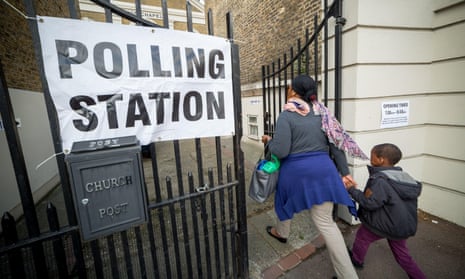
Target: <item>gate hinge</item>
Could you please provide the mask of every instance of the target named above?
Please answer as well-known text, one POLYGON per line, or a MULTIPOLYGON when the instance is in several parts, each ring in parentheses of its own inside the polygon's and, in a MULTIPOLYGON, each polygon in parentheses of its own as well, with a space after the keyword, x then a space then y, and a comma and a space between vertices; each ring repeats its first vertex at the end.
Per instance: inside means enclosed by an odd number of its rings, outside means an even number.
POLYGON ((337 17, 336 20, 336 24, 338 24, 345 25, 347 20, 345 19, 347 18, 341 17, 337 17))

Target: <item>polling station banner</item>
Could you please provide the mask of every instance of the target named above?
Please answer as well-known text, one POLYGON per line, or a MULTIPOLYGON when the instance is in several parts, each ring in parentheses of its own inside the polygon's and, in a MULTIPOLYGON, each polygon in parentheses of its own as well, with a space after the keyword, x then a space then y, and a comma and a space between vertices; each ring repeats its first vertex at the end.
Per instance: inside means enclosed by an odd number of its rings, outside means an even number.
POLYGON ((215 136, 234 135, 234 115, 230 43, 223 38, 160 28, 146 27, 47 17, 39 17, 38 25, 46 79, 50 93, 58 114, 63 149, 66 153, 71 149, 73 142, 135 135, 143 145, 158 141, 215 136))

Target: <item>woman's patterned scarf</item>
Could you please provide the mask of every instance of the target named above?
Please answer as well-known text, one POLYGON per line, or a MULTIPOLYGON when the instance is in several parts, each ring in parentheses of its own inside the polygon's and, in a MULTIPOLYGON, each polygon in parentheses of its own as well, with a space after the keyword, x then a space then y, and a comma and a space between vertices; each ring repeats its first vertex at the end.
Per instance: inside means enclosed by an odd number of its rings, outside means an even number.
MULTIPOLYGON (((352 157, 367 160, 369 159, 357 144, 347 133, 339 122, 324 105, 316 100, 312 102, 314 114, 317 115, 321 115, 322 121, 322 129, 327 136, 330 142, 334 144, 338 148, 346 152, 352 157)), ((309 104, 301 99, 297 98, 290 98, 283 108, 285 110, 296 112, 303 116, 307 115, 310 111, 309 104)))

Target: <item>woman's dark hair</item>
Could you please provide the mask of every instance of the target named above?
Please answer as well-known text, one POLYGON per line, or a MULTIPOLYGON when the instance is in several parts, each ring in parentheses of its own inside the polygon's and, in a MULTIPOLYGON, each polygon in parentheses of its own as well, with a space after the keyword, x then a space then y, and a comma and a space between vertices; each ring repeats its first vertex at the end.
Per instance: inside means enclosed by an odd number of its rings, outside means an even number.
POLYGON ((315 82, 310 76, 306 75, 299 75, 292 80, 292 88, 298 95, 302 97, 302 99, 308 102, 312 102, 312 101, 317 99, 317 87, 315 82))
POLYGON ((374 146, 372 150, 375 153, 377 157, 381 157, 387 159, 391 165, 395 165, 400 161, 402 157, 402 153, 400 149, 395 145, 390 143, 385 143, 374 146))

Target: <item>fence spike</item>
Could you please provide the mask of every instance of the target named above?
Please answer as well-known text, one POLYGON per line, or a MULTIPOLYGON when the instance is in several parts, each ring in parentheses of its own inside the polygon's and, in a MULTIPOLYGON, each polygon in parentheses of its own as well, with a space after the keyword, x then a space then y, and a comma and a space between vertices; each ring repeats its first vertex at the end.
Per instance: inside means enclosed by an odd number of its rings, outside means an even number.
POLYGON ((55 206, 50 202, 47 205, 46 212, 47 210, 47 217, 49 225, 50 230, 53 231, 59 231, 60 226, 59 223, 57 211, 55 206))
POLYGON ((18 236, 16 226, 16 222, 14 218, 9 212, 5 212, 2 217, 2 219, 1 223, 4 236, 5 240, 5 242, 7 245, 15 243, 18 241, 18 236))

